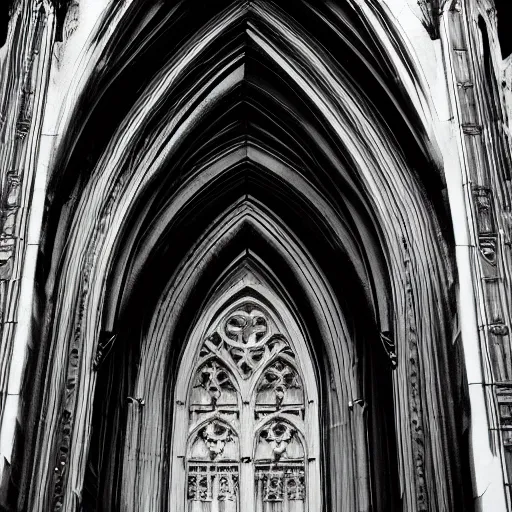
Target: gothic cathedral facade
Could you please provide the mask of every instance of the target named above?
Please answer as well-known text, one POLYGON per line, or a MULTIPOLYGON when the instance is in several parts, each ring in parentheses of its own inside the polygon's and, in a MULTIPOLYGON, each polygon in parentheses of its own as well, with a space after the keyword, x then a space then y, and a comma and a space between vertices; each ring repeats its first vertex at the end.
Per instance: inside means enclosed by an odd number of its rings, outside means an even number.
POLYGON ((510 24, 498 0, 5 0, 0 29, 0 511, 17 512, 512 512, 512 68, 510 24))

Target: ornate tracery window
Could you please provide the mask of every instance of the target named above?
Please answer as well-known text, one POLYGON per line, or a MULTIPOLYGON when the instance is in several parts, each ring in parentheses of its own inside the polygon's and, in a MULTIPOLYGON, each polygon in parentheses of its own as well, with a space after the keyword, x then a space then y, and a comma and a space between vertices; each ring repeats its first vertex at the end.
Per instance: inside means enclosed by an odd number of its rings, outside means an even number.
POLYGON ((175 463, 173 472, 184 472, 185 495, 180 498, 178 478, 175 473, 174 500, 184 499, 182 511, 197 512, 313 512, 319 511, 318 430, 316 388, 309 390, 305 380, 306 374, 312 373, 310 360, 305 365, 288 334, 264 306, 253 299, 245 299, 230 307, 200 341, 190 365, 179 373, 189 375, 189 385, 182 390, 187 395, 185 400, 177 399, 178 409, 174 428, 178 430, 183 419, 186 427, 180 436, 186 447, 183 454, 179 453, 179 441, 174 440, 175 456, 183 463, 175 463))

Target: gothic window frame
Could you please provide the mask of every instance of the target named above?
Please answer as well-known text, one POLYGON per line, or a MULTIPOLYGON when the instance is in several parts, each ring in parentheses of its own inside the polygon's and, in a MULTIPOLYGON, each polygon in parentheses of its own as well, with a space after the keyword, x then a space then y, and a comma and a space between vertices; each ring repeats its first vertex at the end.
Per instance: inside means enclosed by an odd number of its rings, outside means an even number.
MULTIPOLYGON (((198 424, 190 423, 192 387, 199 369, 218 358, 218 353, 200 357, 206 341, 225 324, 229 315, 249 303, 266 315, 269 329, 288 346, 288 352, 294 355, 292 362, 289 355, 280 351, 272 355, 245 380, 246 389, 242 389, 244 380, 241 374, 236 375, 233 367, 223 361, 235 387, 239 419, 237 434, 239 446, 238 482, 243 488, 243 512, 259 512, 264 509, 257 507, 257 485, 255 481, 258 463, 255 459, 259 433, 272 421, 288 423, 297 429, 294 434, 302 446, 304 472, 303 479, 305 492, 304 512, 320 512, 322 500, 320 467, 320 423, 318 403, 318 386, 314 371, 312 357, 306 341, 306 336, 294 315, 276 295, 269 290, 260 287, 241 296, 229 297, 229 292, 216 301, 203 311, 187 339, 177 376, 174 397, 170 469, 170 512, 181 512, 190 510, 187 500, 190 447, 192 436, 211 420, 220 417, 215 411, 198 424), (303 398, 303 418, 290 418, 279 408, 267 417, 256 418, 258 388, 265 372, 279 361, 284 361, 296 371, 301 387, 303 398)), ((274 468, 286 466, 274 458, 274 468)), ((300 410, 299 403, 295 408, 300 410)))

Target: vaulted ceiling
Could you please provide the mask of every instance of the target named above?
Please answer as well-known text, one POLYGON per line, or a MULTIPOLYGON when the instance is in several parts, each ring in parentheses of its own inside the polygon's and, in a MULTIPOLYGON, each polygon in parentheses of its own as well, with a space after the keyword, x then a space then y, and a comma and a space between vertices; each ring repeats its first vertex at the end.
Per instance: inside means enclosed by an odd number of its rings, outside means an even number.
MULTIPOLYGON (((125 211, 115 243, 123 255, 120 265, 128 265, 127 237, 135 243, 142 255, 133 262, 138 273, 144 266, 143 259, 166 245, 170 216, 178 193, 196 183, 197 194, 183 199, 182 214, 189 208, 198 222, 200 211, 222 211, 239 198, 249 195, 272 204, 271 209, 280 216, 309 218, 313 232, 338 216, 346 234, 338 233, 350 261, 369 294, 372 287, 365 267, 383 265, 383 255, 374 254, 374 241, 384 236, 380 208, 372 188, 388 187, 391 202, 410 186, 424 190, 444 222, 443 182, 430 141, 409 97, 405 94, 383 46, 352 8, 299 2, 285 9, 266 2, 241 2, 206 4, 198 12, 184 3, 148 6, 134 2, 110 41, 95 69, 90 72, 71 121, 50 186, 48 240, 71 228, 71 215, 93 195, 123 188, 129 179, 138 184, 130 195, 124 193, 125 211), (402 177, 394 177, 396 164, 402 168, 402 177)), ((396 215, 407 215, 396 202, 396 215)), ((117 197, 103 199, 111 206, 117 197)))

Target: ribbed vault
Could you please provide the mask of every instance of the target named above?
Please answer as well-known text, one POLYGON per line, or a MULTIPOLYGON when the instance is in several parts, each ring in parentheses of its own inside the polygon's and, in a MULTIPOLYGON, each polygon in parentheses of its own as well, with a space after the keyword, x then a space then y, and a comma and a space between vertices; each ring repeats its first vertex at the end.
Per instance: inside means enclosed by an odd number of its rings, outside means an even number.
MULTIPOLYGON (((466 455, 459 453, 461 430, 452 410, 459 393, 450 371, 453 356, 448 342, 452 317, 448 287, 452 279, 440 171, 436 165, 435 145, 422 124, 421 100, 406 94, 405 79, 397 80, 395 49, 389 50, 357 2, 320 3, 216 2, 199 10, 194 2, 165 3, 132 2, 122 15, 113 7, 91 45, 102 51, 81 82, 82 90, 54 164, 38 275, 47 287, 40 293, 41 346, 29 406, 32 421, 27 432, 27 462, 21 484, 20 502, 35 510, 108 510, 167 511, 170 475, 168 456, 175 377, 187 335, 206 307, 228 291, 255 285, 293 311, 309 345, 325 410, 322 417, 324 510, 463 510, 467 483, 456 469, 466 455), (356 398, 365 398, 367 409, 348 407, 356 398), (125 397, 144 398, 144 407, 125 397)), ((402 47, 402 67, 410 66, 408 80, 416 74, 402 47)), ((374 5, 374 18, 384 15, 374 5)))

